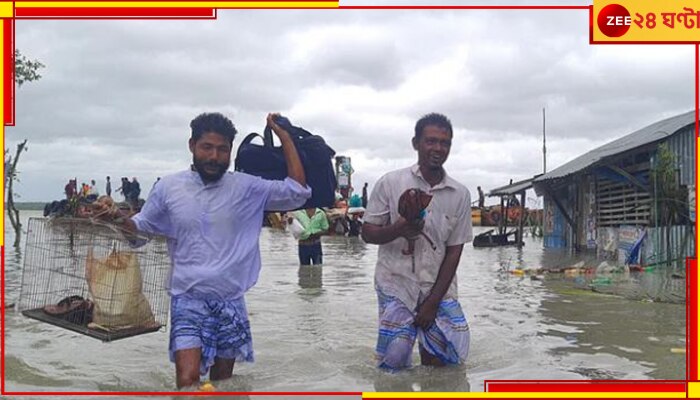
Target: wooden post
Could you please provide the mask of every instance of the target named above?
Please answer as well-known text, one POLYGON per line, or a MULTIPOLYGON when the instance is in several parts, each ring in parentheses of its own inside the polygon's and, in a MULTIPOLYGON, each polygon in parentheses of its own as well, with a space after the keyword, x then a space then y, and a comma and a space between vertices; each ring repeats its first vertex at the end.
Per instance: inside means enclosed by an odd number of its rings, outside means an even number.
POLYGON ((499 220, 499 227, 498 231, 500 235, 504 233, 504 206, 505 208, 504 200, 504 196, 500 195, 500 214, 501 218, 499 220))
POLYGON ((522 247, 524 243, 523 242, 524 223, 525 217, 525 191, 523 191, 519 194, 521 194, 521 199, 520 203, 521 211, 520 216, 519 227, 517 235, 517 243, 518 247, 522 247))

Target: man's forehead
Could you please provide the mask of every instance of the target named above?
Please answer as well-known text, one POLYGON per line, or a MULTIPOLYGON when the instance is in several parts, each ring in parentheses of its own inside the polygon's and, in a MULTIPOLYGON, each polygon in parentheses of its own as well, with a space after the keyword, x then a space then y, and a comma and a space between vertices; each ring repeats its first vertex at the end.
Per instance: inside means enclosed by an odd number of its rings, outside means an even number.
POLYGON ((451 137, 451 135, 449 131, 449 129, 436 125, 431 125, 433 124, 429 125, 426 125, 423 130, 423 135, 447 135, 451 137))
POLYGON ((209 132, 204 132, 200 137, 198 141, 217 142, 224 142, 228 143, 226 136, 222 134, 215 131, 207 131, 209 132))

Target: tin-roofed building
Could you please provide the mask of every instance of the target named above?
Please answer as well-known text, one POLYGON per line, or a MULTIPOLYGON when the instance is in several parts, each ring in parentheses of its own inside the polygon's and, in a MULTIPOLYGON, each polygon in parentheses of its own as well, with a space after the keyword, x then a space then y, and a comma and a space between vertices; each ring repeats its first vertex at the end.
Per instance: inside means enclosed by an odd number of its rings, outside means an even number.
POLYGON ((538 195, 544 196, 545 219, 544 234, 544 247, 595 251, 599 257, 627 263, 655 264, 675 260, 681 263, 695 252, 694 240, 696 163, 695 111, 691 111, 657 122, 590 151, 555 169, 534 179, 533 184, 538 195))

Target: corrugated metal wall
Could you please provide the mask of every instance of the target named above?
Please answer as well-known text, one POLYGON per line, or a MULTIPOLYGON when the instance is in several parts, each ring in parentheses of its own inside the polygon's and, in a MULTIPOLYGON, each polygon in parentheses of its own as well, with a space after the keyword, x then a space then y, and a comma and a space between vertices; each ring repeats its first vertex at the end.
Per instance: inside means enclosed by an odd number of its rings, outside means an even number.
POLYGON ((695 236, 693 233, 693 226, 673 226, 670 230, 670 248, 672 256, 668 256, 669 250, 666 243, 665 228, 648 228, 648 235, 644 247, 644 253, 647 264, 653 264, 667 260, 669 258, 680 258, 673 264, 683 269, 685 264, 685 257, 695 257, 695 236))
POLYGON ((682 185, 695 185, 696 180, 695 171, 696 167, 695 166, 696 159, 695 150, 695 142, 694 127, 692 124, 691 126, 684 128, 676 134, 672 136, 666 141, 668 144, 670 149, 676 156, 680 171, 680 180, 682 185))

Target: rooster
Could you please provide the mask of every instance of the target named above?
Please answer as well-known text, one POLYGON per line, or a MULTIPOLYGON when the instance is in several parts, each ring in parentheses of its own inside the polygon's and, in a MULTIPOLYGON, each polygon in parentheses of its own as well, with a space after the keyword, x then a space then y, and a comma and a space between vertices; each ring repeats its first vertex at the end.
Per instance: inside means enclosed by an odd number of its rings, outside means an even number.
MULTIPOLYGON (((400 197, 398 207, 399 215, 408 221, 417 224, 421 222, 424 218, 426 213, 425 210, 432 200, 432 196, 417 188, 410 189, 407 189, 400 197)), ((414 253, 415 243, 416 239, 408 239, 408 248, 401 251, 405 255, 411 255, 414 253)), ((435 246, 432 240, 421 230, 420 234, 427 239, 431 247, 435 250, 435 246)))

